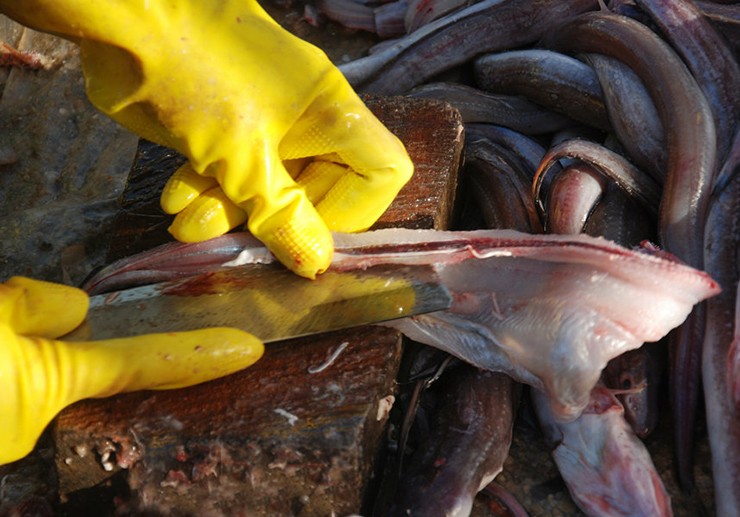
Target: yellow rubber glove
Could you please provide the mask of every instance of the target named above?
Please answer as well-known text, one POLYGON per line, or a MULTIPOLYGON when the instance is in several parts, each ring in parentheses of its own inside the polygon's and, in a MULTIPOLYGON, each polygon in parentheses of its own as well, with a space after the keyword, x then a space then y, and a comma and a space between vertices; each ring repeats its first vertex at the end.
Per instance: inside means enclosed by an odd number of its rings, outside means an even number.
POLYGON ((218 236, 248 219, 248 229, 270 249, 282 263, 300 275, 311 278, 328 267, 334 249, 330 231, 364 231, 377 220, 412 174, 413 166, 401 142, 374 117, 322 51, 285 31, 265 13, 255 0, 112 0, 96 2, 85 0, 0 0, 0 10, 23 24, 79 42, 89 98, 101 110, 145 138, 176 149, 188 157, 189 163, 172 178, 161 199, 165 212, 179 213, 169 231, 179 240, 191 242, 218 236))
POLYGON ((47 425, 64 407, 83 398, 109 396, 117 393, 146 389, 173 389, 192 385, 230 374, 254 363, 263 353, 263 344, 253 336, 235 329, 207 329, 189 332, 147 335, 138 337, 92 342, 61 342, 53 339, 69 332, 82 322, 87 312, 88 300, 87 294, 76 288, 14 276, 0 287, 0 415, 0 465, 17 460, 28 454, 47 425))

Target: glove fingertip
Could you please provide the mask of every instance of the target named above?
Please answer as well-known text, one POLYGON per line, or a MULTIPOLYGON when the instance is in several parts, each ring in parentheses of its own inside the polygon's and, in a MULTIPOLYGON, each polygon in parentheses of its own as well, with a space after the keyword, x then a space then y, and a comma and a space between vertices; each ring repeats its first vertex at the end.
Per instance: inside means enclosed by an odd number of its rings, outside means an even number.
POLYGON ((214 188, 200 196, 177 215, 168 230, 177 240, 188 243, 199 242, 222 235, 246 221, 246 212, 228 199, 220 188, 214 188))
POLYGON ((78 326, 85 318, 89 304, 88 295, 83 291, 75 287, 18 276, 9 279, 4 285, 20 290, 22 294, 15 308, 11 324, 17 333, 23 335, 31 335, 47 338, 54 338, 64 335, 78 326))
POLYGON ((188 162, 177 170, 169 179, 165 185, 160 198, 160 205, 164 212, 170 214, 176 214, 183 210, 195 200, 203 193, 217 186, 217 181, 213 178, 200 175, 193 170, 188 162))
POLYGON ((292 205, 274 215, 258 227, 250 224, 250 229, 255 236, 262 241, 281 263, 298 275, 307 278, 312 279, 329 268, 333 255, 333 239, 329 230, 325 223, 308 200, 304 199, 300 202, 292 205))

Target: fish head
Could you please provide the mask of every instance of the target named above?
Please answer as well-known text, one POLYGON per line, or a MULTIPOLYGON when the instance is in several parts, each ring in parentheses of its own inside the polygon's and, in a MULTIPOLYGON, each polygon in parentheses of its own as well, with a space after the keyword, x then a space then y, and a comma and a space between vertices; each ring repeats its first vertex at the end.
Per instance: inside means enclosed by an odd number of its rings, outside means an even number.
POLYGON ((626 422, 621 404, 609 390, 600 385, 593 389, 591 399, 579 418, 561 426, 563 437, 553 455, 575 501, 584 512, 590 515, 596 514, 625 516, 642 515, 672 515, 670 498, 653 464, 648 451, 626 422))

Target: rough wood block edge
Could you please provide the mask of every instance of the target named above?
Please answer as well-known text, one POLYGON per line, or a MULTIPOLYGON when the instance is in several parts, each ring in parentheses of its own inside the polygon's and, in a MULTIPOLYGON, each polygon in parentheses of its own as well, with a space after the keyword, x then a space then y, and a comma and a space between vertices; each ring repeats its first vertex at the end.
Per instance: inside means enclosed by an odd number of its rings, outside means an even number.
POLYGON ((135 511, 153 510, 176 515, 200 515, 213 509, 206 496, 217 502, 218 510, 229 516, 247 512, 282 514, 330 515, 332 511, 348 514, 359 509, 362 493, 355 488, 367 482, 375 452, 374 446, 363 449, 356 444, 377 444, 388 416, 381 396, 368 400, 367 386, 381 386, 372 393, 393 395, 396 370, 402 353, 400 336, 393 330, 368 327, 330 334, 326 340, 299 339, 269 347, 265 357, 251 368, 226 378, 182 390, 161 392, 139 392, 106 399, 80 402, 61 414, 56 426, 57 460, 61 494, 73 505, 86 489, 111 484, 111 493, 123 498, 129 490, 135 511), (307 367, 324 363, 328 342, 348 342, 349 346, 326 371, 310 374, 307 367), (365 377, 354 384, 339 384, 331 380, 339 371, 342 376, 365 377), (285 366, 299 348, 306 361, 285 366), (123 493, 114 486, 124 473, 127 479, 123 493), (343 413, 338 419, 328 408, 332 406, 343 413), (295 394, 298 390, 310 393, 311 397, 295 394))

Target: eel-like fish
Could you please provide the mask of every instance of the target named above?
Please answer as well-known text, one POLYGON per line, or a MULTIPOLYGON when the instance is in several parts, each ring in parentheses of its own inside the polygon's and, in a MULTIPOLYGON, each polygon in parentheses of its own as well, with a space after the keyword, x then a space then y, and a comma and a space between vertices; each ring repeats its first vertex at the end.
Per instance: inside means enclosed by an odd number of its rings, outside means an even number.
POLYGON ((665 359, 664 349, 658 344, 646 344, 639 348, 626 352, 609 362, 604 371, 603 383, 610 389, 615 390, 615 394, 623 406, 625 418, 636 435, 641 438, 645 438, 651 434, 658 424, 659 415, 660 391, 659 387, 665 359))
MULTIPOLYGON (((681 324, 696 303, 719 292, 719 286, 707 275, 652 249, 628 250, 603 239, 584 236, 542 236, 504 230, 482 230, 465 232, 391 229, 355 234, 335 234, 334 269, 362 268, 381 263, 433 265, 442 283, 451 291, 454 301, 450 310, 399 320, 392 325, 418 342, 440 348, 480 368, 506 373, 547 393, 553 403, 553 412, 561 419, 574 419, 587 404, 590 392, 608 361, 623 352, 662 338, 667 332, 681 324)), ((264 247, 245 249, 231 265, 265 259, 264 247)), ((101 273, 115 283, 114 270, 127 267, 126 262, 101 273)), ((140 257, 132 260, 150 268, 145 275, 151 280, 151 265, 140 257)), ((97 278, 90 285, 106 283, 97 278)), ((212 245, 219 248, 218 238, 212 245)), ((130 268, 125 274, 131 278, 130 268)))
POLYGON ((673 50, 653 32, 638 22, 622 16, 601 12, 584 13, 548 36, 548 44, 563 51, 605 54, 624 62, 634 70, 648 89, 666 131, 666 140, 668 148, 668 166, 660 210, 660 237, 664 247, 692 266, 701 268, 703 260, 703 229, 716 161, 716 136, 710 107, 696 82, 673 50))
POLYGON ((431 22, 445 15, 470 5, 477 0, 409 0, 408 7, 405 16, 405 24, 406 32, 410 33, 431 22))
POLYGON ((506 159, 507 153, 499 145, 484 139, 467 142, 465 149, 465 165, 463 179, 469 183, 478 208, 483 218, 486 228, 513 228, 530 233, 542 233, 542 225, 528 193, 533 171, 526 171, 518 159, 506 159))
POLYGON ((553 180, 548 192, 546 227, 549 233, 574 235, 582 232, 589 215, 602 197, 607 187, 606 178, 589 164, 580 162, 575 162, 565 167, 553 180))
POLYGON ((556 112, 561 113, 575 120, 605 130, 610 127, 602 92, 599 82, 592 68, 579 60, 561 53, 540 49, 524 49, 483 55, 475 59, 473 63, 476 87, 495 94, 519 95, 556 112))
POLYGON ((624 419, 622 406, 608 389, 598 384, 592 391, 588 406, 576 420, 566 423, 560 422, 549 412, 549 405, 544 395, 532 390, 533 399, 542 429, 558 468, 576 504, 589 516, 672 516, 670 498, 646 448, 633 432, 624 419))
POLYGON ((467 517, 470 513, 475 495, 501 471, 511 443, 514 419, 520 388, 505 374, 481 370, 465 364, 461 364, 439 380, 444 386, 431 425, 431 434, 416 450, 409 460, 390 508, 384 515, 430 517, 434 516, 467 517))
POLYGON ((536 172, 532 187, 532 196, 544 213, 544 207, 541 206, 540 190, 545 176, 553 164, 564 157, 575 158, 588 164, 608 178, 628 194, 638 200, 649 210, 657 211, 660 200, 660 188, 649 176, 636 168, 624 157, 595 142, 574 139, 562 142, 549 149, 543 158, 539 168, 536 172))
MULTIPOLYGON (((702 270, 704 257, 704 231, 708 205, 716 168, 717 137, 711 108, 698 84, 681 60, 665 41, 641 23, 625 17, 605 12, 584 13, 549 36, 548 46, 567 52, 604 54, 618 59, 631 67, 644 83, 655 105, 665 131, 668 161, 659 214, 659 237, 663 247, 691 266, 702 270)), ((684 487, 692 486, 692 448, 701 373, 701 346, 704 334, 705 306, 700 303, 683 325, 672 334, 670 379, 679 480, 684 487)))
POLYGON ((695 1, 696 6, 700 8, 703 14, 717 31, 723 36, 735 56, 740 55, 740 4, 735 3, 734 0, 730 0, 722 3, 714 1, 695 1))
POLYGON ((716 277, 723 289, 721 295, 707 302, 707 328, 703 345, 702 370, 708 434, 711 448, 717 515, 740 515, 740 412, 734 392, 732 379, 728 378, 729 361, 733 360, 731 347, 737 331, 737 315, 738 307, 736 295, 740 276, 740 259, 737 254, 740 249, 740 138, 737 138, 721 176, 726 178, 721 189, 714 195, 707 223, 706 266, 716 277))
POLYGON ((478 139, 484 139, 496 144, 505 150, 505 155, 519 161, 525 169, 531 171, 532 176, 533 175, 546 151, 544 147, 539 143, 531 138, 521 133, 500 126, 489 124, 479 124, 474 123, 465 125, 466 142, 472 142, 478 139))
POLYGON ((714 115, 717 137, 717 154, 720 164, 726 158, 732 144, 732 140, 740 125, 740 65, 724 38, 717 32, 693 1, 686 0, 637 0, 638 5, 651 16, 665 37, 682 58, 706 97, 714 115))
POLYGON ((547 32, 553 30, 553 19, 562 22, 579 14, 597 8, 597 0, 570 0, 566 2, 555 2, 548 0, 485 0, 431 22, 382 50, 339 67, 352 85, 363 93, 388 94, 403 93, 441 72, 466 62, 478 54, 514 48, 536 42, 547 32))
MULTIPOLYGON (((604 371, 603 380, 607 387, 616 390, 616 395, 624 407, 625 418, 639 438, 645 437, 653 431, 658 422, 662 390, 661 384, 667 362, 667 352, 665 340, 661 342, 646 344, 639 348, 622 354, 610 361, 604 371)), ((599 235, 627 247, 638 245, 641 241, 654 239, 654 218, 614 185, 610 185, 602 200, 592 213, 584 230, 591 235, 599 235)))
MULTIPOLYGON (((592 170, 588 164, 578 162, 568 166, 554 179, 549 191, 547 228, 550 233, 565 234, 586 233, 603 236, 624 246, 632 246, 652 237, 652 233, 648 226, 653 219, 622 191, 613 184, 607 185, 604 176, 592 170)), ((637 349, 626 352, 609 361, 604 371, 603 380, 607 387, 618 391, 617 397, 623 405, 625 417, 636 434, 642 438, 651 433, 658 421, 660 384, 665 358, 663 343, 644 345, 637 349)))
POLYGON ((562 130, 573 125, 573 120, 561 114, 556 113, 526 99, 512 95, 498 95, 485 92, 479 89, 461 84, 436 82, 424 84, 409 91, 408 95, 414 97, 435 99, 447 102, 459 111, 464 123, 482 123, 499 125, 529 135, 538 135, 562 130))
POLYGON ((630 67, 613 58, 599 54, 587 54, 585 59, 592 67, 600 82, 612 129, 630 158, 643 170, 648 173, 661 185, 664 180, 666 161, 665 139, 663 129, 653 102, 643 84, 630 67))

